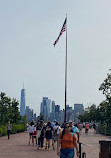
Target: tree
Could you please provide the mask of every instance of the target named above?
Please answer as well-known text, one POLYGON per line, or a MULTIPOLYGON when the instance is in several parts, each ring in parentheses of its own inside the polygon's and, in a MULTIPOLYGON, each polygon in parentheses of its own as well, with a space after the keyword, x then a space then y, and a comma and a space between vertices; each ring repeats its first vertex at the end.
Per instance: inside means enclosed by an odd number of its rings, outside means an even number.
POLYGON ((10 97, 7 97, 5 93, 3 92, 1 92, 0 95, 0 124, 4 124, 10 120, 12 123, 15 123, 21 119, 21 117, 19 113, 18 106, 19 105, 18 101, 15 101, 17 100, 13 98, 12 101, 10 97))
POLYGON ((79 116, 79 119, 85 122, 88 121, 95 121, 103 123, 105 121, 106 123, 111 125, 111 74, 107 74, 107 78, 104 81, 100 86, 99 90, 103 92, 103 93, 106 97, 106 100, 100 103, 98 107, 96 108, 97 107, 93 104, 90 108, 89 112, 85 112, 83 116, 79 116))
POLYGON ((100 109, 104 112, 105 116, 104 114, 105 118, 105 121, 109 124, 111 124, 111 74, 107 74, 107 77, 104 81, 100 86, 99 90, 101 90, 106 97, 106 99, 104 102, 103 101, 101 105, 100 103, 100 109))
POLYGON ((10 98, 6 97, 6 94, 2 92, 1 91, 0 98, 1 98, 0 101, 0 121, 1 123, 5 123, 7 121, 8 117, 8 107, 11 103, 11 102, 10 98))
POLYGON ((106 99, 110 101, 111 103, 111 74, 107 74, 107 77, 104 81, 100 86, 99 90, 101 90, 106 97, 106 99))
POLYGON ((21 117, 19 113, 19 109, 18 111, 19 107, 18 109, 19 102, 15 100, 17 99, 13 98, 12 101, 12 109, 13 117, 12 118, 14 123, 15 123, 19 120, 21 120, 21 117))

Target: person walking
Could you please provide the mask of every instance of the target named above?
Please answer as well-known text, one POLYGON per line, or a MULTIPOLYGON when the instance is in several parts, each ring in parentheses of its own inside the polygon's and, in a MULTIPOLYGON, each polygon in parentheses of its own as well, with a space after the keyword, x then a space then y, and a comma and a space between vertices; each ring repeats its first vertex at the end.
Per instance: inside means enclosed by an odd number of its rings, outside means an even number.
POLYGON ((45 128, 45 134, 46 140, 46 144, 45 151, 47 148, 47 146, 49 150, 50 148, 50 140, 52 139, 53 133, 53 127, 51 126, 51 122, 48 122, 45 128))
POLYGON ((39 147, 43 148, 44 140, 45 132, 43 119, 42 121, 41 119, 40 124, 38 124, 37 129, 37 134, 38 144, 37 148, 39 151, 39 147))
POLYGON ((11 126, 10 121, 8 121, 7 127, 7 131, 8 139, 10 139, 10 134, 12 130, 12 124, 11 126))
POLYGON ((69 121, 69 125, 71 126, 71 132, 74 133, 77 139, 78 144, 79 143, 79 139, 80 135, 79 130, 75 125, 74 126, 72 121, 69 121))
POLYGON ((28 128, 29 136, 29 144, 30 146, 30 141, 32 138, 32 143, 33 143, 33 140, 32 135, 33 137, 34 127, 34 123, 32 121, 28 128))
POLYGON ((96 134, 96 123, 94 122, 93 124, 94 134, 96 134))
POLYGON ((37 136, 36 138, 37 132, 37 125, 34 125, 32 137, 33 146, 34 144, 35 146, 34 142, 37 144, 37 136), (34 141, 34 140, 35 140, 36 141, 34 141))
POLYGON ((76 148, 77 156, 78 158, 79 156, 79 152, 78 148, 77 141, 75 134, 70 132, 71 128, 72 128, 69 123, 66 123, 62 132, 60 133, 59 138, 57 144, 57 155, 61 158, 74 158, 75 153, 74 148, 74 147, 76 148))
POLYGON ((89 124, 90 123, 86 122, 85 127, 85 133, 88 133, 89 128, 89 124))
POLYGON ((52 147, 53 145, 53 150, 55 150, 55 142, 57 142, 61 129, 61 128, 58 122, 56 122, 55 126, 53 128, 53 142, 52 147))

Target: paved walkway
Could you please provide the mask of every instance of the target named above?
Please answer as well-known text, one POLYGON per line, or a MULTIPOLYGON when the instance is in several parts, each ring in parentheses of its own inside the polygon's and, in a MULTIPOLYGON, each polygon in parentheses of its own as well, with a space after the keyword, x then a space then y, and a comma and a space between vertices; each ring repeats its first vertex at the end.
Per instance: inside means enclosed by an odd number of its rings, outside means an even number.
POLYGON ((92 134, 94 133, 92 128, 91 131, 90 129, 88 134, 85 134, 84 129, 83 130, 80 138, 80 142, 84 143, 83 144, 82 147, 82 151, 86 153, 86 157, 89 158, 99 158, 99 154, 100 148, 99 141, 102 140, 106 140, 111 141, 111 137, 109 136, 99 135, 101 134, 92 134))
MULTIPOLYGON (((52 147, 49 151, 41 150, 37 150, 37 147, 32 145, 29 146, 28 143, 28 133, 18 133, 20 134, 11 135, 10 140, 7 139, 7 136, 1 137, 0 138, 0 158, 58 158, 58 156, 56 154, 56 150, 52 150, 52 147)), ((83 144, 82 150, 85 152, 86 152, 86 157, 89 158, 99 158, 99 140, 111 140, 111 137, 100 135, 99 134, 95 135, 93 134, 93 130, 90 130, 88 134, 86 135, 83 130, 81 134, 80 140, 83 144)))

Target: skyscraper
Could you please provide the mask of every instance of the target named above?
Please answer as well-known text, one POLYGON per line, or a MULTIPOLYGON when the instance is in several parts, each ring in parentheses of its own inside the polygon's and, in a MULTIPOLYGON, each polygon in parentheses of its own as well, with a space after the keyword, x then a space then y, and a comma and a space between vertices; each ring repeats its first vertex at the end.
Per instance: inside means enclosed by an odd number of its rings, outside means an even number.
POLYGON ((78 117, 79 115, 83 115, 84 113, 84 105, 82 104, 74 104, 74 121, 77 123, 79 121, 78 117))
POLYGON ((85 114, 84 113, 84 108, 83 104, 74 104, 74 110, 75 112, 80 114, 81 115, 85 114))
POLYGON ((41 105, 41 109, 40 107, 41 111, 40 114, 44 115, 44 120, 46 121, 50 120, 50 110, 51 104, 51 100, 46 97, 43 97, 43 99, 41 105))
POLYGON ((25 115, 25 91, 24 87, 21 91, 21 96, 20 109, 20 115, 23 116, 25 115))
POLYGON ((52 101, 52 113, 55 118, 55 103, 56 102, 52 101))
POLYGON ((55 102, 53 100, 51 106, 52 106, 50 116, 50 120, 53 121, 55 120, 55 102))
POLYGON ((58 112, 59 114, 60 109, 60 105, 55 105, 55 112, 58 112))

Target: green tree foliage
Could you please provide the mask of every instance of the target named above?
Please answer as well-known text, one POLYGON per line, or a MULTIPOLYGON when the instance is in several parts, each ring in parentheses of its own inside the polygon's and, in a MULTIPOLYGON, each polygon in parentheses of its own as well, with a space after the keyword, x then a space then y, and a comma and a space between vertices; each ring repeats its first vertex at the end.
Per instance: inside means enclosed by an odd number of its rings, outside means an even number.
POLYGON ((110 125, 111 125, 111 74, 107 74, 107 78, 104 81, 100 86, 99 90, 102 91, 106 98, 106 100, 100 103, 98 107, 97 108, 93 105, 90 107, 88 112, 85 112, 83 116, 79 116, 80 121, 84 122, 89 121, 95 121, 103 123, 105 122, 110 125))
POLYGON ((12 101, 12 109, 13 117, 12 118, 14 123, 16 123, 19 119, 20 121, 21 117, 19 113, 18 105, 19 105, 18 101, 15 101, 17 100, 13 98, 12 101))
POLYGON ((107 74, 107 77, 104 81, 100 86, 99 90, 101 90, 106 97, 106 100, 101 104, 103 105, 99 104, 101 105, 101 109, 104 113, 104 117, 105 121, 109 124, 111 124, 111 74, 107 74))
POLYGON ((9 96, 8 98, 4 92, 1 92, 0 95, 0 124, 4 124, 8 122, 9 120, 13 123, 15 123, 21 119, 18 108, 19 103, 17 102, 19 101, 15 101, 17 100, 13 98, 12 100, 9 96))
POLYGON ((106 101, 107 100, 111 101, 111 74, 107 74, 107 77, 104 81, 100 86, 99 90, 101 90, 106 97, 106 101))
POLYGON ((92 106, 88 108, 88 111, 83 114, 85 115, 81 115, 77 118, 79 118, 81 122, 85 122, 89 121, 87 122, 94 121, 95 121, 97 117, 97 110, 95 105, 93 104, 92 106))

